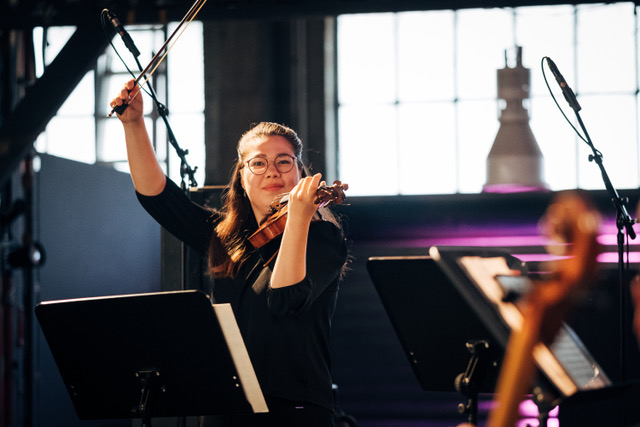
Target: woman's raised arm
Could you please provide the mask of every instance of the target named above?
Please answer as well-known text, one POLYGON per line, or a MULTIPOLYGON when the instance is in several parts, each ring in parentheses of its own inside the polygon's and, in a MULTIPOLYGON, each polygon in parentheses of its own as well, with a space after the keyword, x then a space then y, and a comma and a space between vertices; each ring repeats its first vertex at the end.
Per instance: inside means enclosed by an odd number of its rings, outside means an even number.
POLYGON ((128 160, 131 174, 135 189, 141 194, 148 196, 153 196, 162 192, 166 182, 166 176, 158 162, 146 129, 143 116, 143 102, 141 94, 136 94, 140 89, 133 79, 126 83, 120 94, 110 102, 111 107, 119 106, 126 102, 128 106, 118 117, 122 123, 124 128, 128 160))

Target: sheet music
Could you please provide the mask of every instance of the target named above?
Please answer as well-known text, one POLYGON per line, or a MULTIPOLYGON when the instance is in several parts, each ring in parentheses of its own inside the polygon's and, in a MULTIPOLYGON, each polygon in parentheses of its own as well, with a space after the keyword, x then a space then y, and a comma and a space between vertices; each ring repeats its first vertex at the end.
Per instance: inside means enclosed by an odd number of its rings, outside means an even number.
POLYGON ((230 304, 213 304, 213 307, 226 340, 233 360, 237 370, 240 384, 243 388, 248 401, 255 413, 261 413, 268 412, 268 408, 253 368, 249 355, 247 351, 240 331, 230 304))
POLYGON ((610 381, 604 372, 599 369, 598 367, 585 351, 578 346, 576 342, 577 338, 572 332, 565 327, 561 327, 551 347, 551 351, 564 367, 577 385, 581 390, 601 388, 610 384, 610 381))
POLYGON ((492 257, 467 256, 459 258, 462 265, 471 276, 489 300, 494 303, 505 321, 513 331, 522 329, 523 316, 516 306, 512 304, 505 304, 502 300, 504 292, 500 284, 496 281, 495 277, 501 275, 512 275, 513 271, 508 266, 504 257, 492 257))
MULTIPOLYGON (((493 302, 504 320, 513 331, 521 329, 524 321, 522 313, 515 304, 503 301, 504 291, 495 277, 516 274, 508 266, 504 257, 490 257, 466 256, 460 258, 459 262, 466 270, 489 300, 493 302)), ((575 375, 584 378, 586 374, 585 366, 578 361, 581 352, 570 336, 565 336, 558 344, 559 355, 564 359, 559 358, 551 348, 538 343, 533 350, 534 361, 565 396, 569 396, 577 392, 578 388, 573 378, 568 374, 567 370, 572 367, 575 369, 575 375), (565 362, 570 362, 573 358, 576 363, 575 365, 565 365, 565 362), (569 355, 573 352, 574 356, 569 355)))

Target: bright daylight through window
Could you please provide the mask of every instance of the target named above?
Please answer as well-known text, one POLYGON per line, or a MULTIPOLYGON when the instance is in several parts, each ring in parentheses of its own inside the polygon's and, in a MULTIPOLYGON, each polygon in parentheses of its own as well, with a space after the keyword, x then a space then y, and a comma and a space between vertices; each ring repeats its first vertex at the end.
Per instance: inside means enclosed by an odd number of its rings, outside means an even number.
MULTIPOLYGON (((543 155, 544 179, 552 190, 572 188, 604 189, 598 166, 588 161, 589 147, 577 137, 552 100, 542 75, 541 60, 546 56, 552 58, 578 97, 582 108, 580 114, 595 145, 602 153, 605 167, 615 188, 635 188, 639 186, 638 93, 637 69, 638 49, 637 21, 633 3, 532 7, 346 15, 338 18, 339 176, 350 183, 350 195, 465 193, 481 192, 486 180, 486 159, 498 131, 501 106, 497 98, 496 71, 505 67, 505 53, 522 46, 522 64, 531 71, 530 98, 527 103, 531 128, 543 155)), ((575 115, 563 98, 554 77, 545 64, 545 71, 550 87, 568 118, 575 123, 575 115)))
MULTIPOLYGON (((88 163, 110 164, 123 171, 128 171, 123 130, 117 118, 106 118, 110 111, 109 102, 131 77, 111 46, 99 59, 94 69, 86 75, 63 105, 36 142, 36 150, 57 156, 88 163), (71 127, 75 132, 68 132, 71 127)), ((198 167, 195 179, 200 186, 204 184, 204 79, 202 39, 202 23, 193 21, 182 34, 179 44, 188 45, 190 49, 172 49, 150 81, 156 92, 158 100, 169 109, 168 120, 179 146, 184 150, 188 150, 187 161, 192 168, 198 167), (185 81, 189 82, 188 90, 184 90, 185 81)), ((145 120, 158 157, 166 173, 176 182, 180 182, 180 160, 167 141, 165 124, 152 108, 152 100, 145 95, 145 120)), ((42 28, 34 29, 38 77, 42 74, 45 68, 55 57, 75 30, 71 27, 51 27, 44 32, 42 28)), ((159 49, 177 24, 173 23, 166 26, 126 26, 141 54, 139 60, 143 68, 159 49)), ((121 56, 136 77, 140 72, 132 55, 126 48, 119 37, 115 37, 112 42, 121 56)))
MULTIPOLYGON (((569 188, 603 189, 602 179, 596 165, 587 161, 591 150, 576 135, 553 102, 542 75, 542 57, 552 57, 582 104, 581 116, 596 147, 602 152, 604 164, 616 189, 635 188, 640 185, 638 89, 638 24, 633 3, 619 3, 506 8, 429 11, 338 16, 337 60, 339 177, 350 184, 350 195, 368 195, 473 193, 482 191, 487 178, 486 159, 498 131, 502 102, 497 99, 497 71, 514 63, 507 62, 518 45, 522 50, 522 65, 530 70, 531 87, 525 103, 533 133, 543 156, 544 180, 552 191, 569 188)), ((129 77, 120 61, 109 48, 92 72, 88 73, 37 141, 37 150, 89 163, 106 163, 127 171, 123 134, 115 119, 106 119, 109 100, 129 77)), ((195 180, 204 184, 204 91, 201 23, 193 22, 179 41, 190 49, 173 49, 152 80, 160 100, 170 108, 169 120, 181 148, 189 150, 188 162, 199 169, 195 180), (189 80, 189 91, 178 90, 189 80)), ((166 129, 146 101, 148 127, 158 155, 169 175, 179 182, 179 160, 166 141, 166 129)), ((37 28, 35 35, 40 69, 51 61, 72 33, 74 28, 49 28, 46 33, 37 28)), ((146 63, 174 26, 131 26, 127 27, 142 53, 141 62, 146 63)), ((575 116, 565 101, 546 64, 544 68, 550 87, 568 118, 575 123, 575 116)), ((131 56, 118 38, 113 41, 133 72, 138 72, 131 56)))

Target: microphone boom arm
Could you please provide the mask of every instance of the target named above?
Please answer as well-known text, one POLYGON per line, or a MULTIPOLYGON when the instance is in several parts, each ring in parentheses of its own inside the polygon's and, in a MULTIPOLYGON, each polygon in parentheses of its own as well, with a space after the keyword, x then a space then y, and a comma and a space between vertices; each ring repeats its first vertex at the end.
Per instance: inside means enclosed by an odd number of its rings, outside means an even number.
MULTIPOLYGON (((195 179, 195 173, 197 167, 191 168, 186 159, 189 150, 183 150, 178 144, 168 120, 168 109, 158 99, 152 85, 147 85, 148 93, 154 102, 159 115, 162 119, 167 130, 167 137, 169 142, 174 148, 178 156, 181 160, 180 170, 181 180, 181 188, 186 191, 185 176, 188 175, 190 187, 197 187, 197 183, 195 179)), ((146 68, 143 68, 138 58, 140 54, 135 44, 120 22, 115 14, 105 8, 104 12, 122 38, 125 44, 132 54, 141 73, 136 80, 136 85, 144 77, 161 52, 165 49, 170 39, 176 34, 177 30, 167 40, 146 68)), ((127 104, 123 104, 122 106, 114 108, 109 117, 115 112, 121 113, 126 108, 127 104)), ((154 68, 142 84, 146 83, 155 70, 154 68)), ((156 64, 156 68, 166 55, 166 52, 156 64)), ((201 6, 204 2, 199 0, 196 4, 201 6)), ((190 15, 195 6, 193 6, 188 15, 190 15)), ((194 14, 191 19, 196 16, 194 14)), ((185 21, 186 17, 182 20, 185 21)))
POLYGON ((550 58, 545 56, 548 65, 559 85, 567 102, 574 111, 577 120, 584 135, 583 139, 591 149, 593 154, 590 154, 588 158, 590 162, 594 161, 598 166, 606 189, 610 195, 612 203, 616 209, 617 215, 616 223, 619 230, 626 229, 628 235, 631 239, 635 239, 636 235, 633 225, 636 222, 630 216, 626 208, 627 198, 621 198, 613 186, 605 169, 603 164, 601 152, 596 149, 592 141, 579 113, 581 109, 576 97, 555 64, 550 58))

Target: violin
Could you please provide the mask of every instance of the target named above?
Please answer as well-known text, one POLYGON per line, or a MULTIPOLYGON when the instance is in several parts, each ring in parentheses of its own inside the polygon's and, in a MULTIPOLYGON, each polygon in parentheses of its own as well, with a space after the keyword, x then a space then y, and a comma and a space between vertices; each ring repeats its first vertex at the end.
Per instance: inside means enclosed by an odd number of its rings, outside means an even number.
MULTIPOLYGON (((269 213, 266 218, 262 221, 258 229, 249 238, 250 243, 257 249, 263 246, 270 241, 283 233, 286 223, 288 215, 288 198, 289 194, 285 193, 277 196, 271 204, 269 213)), ((348 190, 348 185, 337 180, 330 186, 322 185, 318 187, 314 203, 322 207, 331 203, 342 204, 346 198, 344 191, 348 190)))

